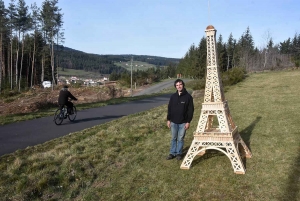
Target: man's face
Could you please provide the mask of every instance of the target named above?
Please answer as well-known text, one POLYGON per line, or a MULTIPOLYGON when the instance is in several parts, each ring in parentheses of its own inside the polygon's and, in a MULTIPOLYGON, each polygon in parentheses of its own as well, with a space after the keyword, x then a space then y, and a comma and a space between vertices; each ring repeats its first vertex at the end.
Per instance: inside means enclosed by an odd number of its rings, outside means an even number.
POLYGON ((175 86, 177 87, 175 88, 179 91, 177 92, 181 92, 183 88, 183 86, 182 82, 177 82, 175 86))

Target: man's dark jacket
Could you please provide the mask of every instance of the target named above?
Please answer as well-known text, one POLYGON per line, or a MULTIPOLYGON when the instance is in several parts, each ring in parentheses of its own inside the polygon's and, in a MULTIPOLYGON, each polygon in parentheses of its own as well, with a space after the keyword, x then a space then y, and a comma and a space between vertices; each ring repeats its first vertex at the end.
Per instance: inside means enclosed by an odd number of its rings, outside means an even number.
POLYGON ((60 105, 65 105, 69 102, 68 99, 69 98, 70 98, 74 100, 78 100, 67 90, 61 90, 59 94, 58 103, 60 105))
POLYGON ((191 95, 187 92, 185 88, 183 88, 182 92, 179 96, 178 91, 171 96, 169 102, 168 107, 168 111, 167 120, 169 120, 174 123, 178 124, 185 123, 190 123, 193 117, 194 109, 193 99, 191 95))

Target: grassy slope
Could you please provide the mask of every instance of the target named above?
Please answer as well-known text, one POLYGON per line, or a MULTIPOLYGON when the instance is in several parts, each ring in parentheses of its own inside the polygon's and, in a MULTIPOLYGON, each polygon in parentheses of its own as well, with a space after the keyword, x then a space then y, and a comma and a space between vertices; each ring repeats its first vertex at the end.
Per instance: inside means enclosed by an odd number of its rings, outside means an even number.
POLYGON ((68 78, 72 76, 74 76, 87 79, 99 79, 101 76, 101 74, 96 72, 89 72, 82 70, 68 69, 64 69, 64 71, 62 71, 62 67, 61 69, 60 66, 58 70, 59 76, 64 76, 68 78))
MULTIPOLYGON (((144 62, 138 61, 134 61, 133 59, 132 65, 133 71, 140 70, 147 70, 149 68, 153 68, 157 67, 155 65, 144 62)), ((122 67, 128 70, 129 71, 131 71, 131 61, 127 61, 129 62, 115 62, 115 65, 122 67)))
MULTIPOLYGON (((299 142, 300 135, 298 113, 300 109, 298 98, 298 79, 300 75, 299 71, 291 72, 277 72, 253 74, 244 82, 232 87, 226 92, 225 96, 228 101, 232 117, 239 129, 242 137, 249 145, 254 157, 246 160, 247 171, 245 175, 234 175, 229 159, 223 154, 207 154, 201 157, 196 157, 190 170, 180 170, 181 162, 174 160, 169 161, 165 160, 169 149, 170 133, 166 126, 166 105, 151 110, 121 118, 115 121, 84 130, 37 146, 18 151, 0 158, 0 195, 3 199, 22 200, 133 200, 262 200, 299 200, 300 155, 299 142)), ((192 133, 197 125, 203 98, 195 99, 195 116, 186 138, 185 152, 189 147, 193 138, 192 133)))
MULTIPOLYGON (((101 74, 96 72, 87 72, 83 70, 65 69, 62 72, 62 68, 59 68, 59 76, 64 76, 68 77, 75 76, 88 79, 99 79, 101 76, 101 74)), ((140 70, 146 70, 149 68, 155 68, 156 66, 152 64, 146 63, 148 62, 134 61, 133 59, 132 65, 133 71, 140 70)), ((126 70, 131 71, 131 61, 127 61, 129 62, 115 62, 115 65, 121 67, 125 68, 126 70)))

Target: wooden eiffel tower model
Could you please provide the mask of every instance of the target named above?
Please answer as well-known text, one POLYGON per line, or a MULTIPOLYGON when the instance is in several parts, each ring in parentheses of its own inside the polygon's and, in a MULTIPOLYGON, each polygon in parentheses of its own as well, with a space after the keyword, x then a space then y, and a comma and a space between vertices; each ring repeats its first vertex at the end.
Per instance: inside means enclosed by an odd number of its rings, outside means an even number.
POLYGON ((250 151, 240 136, 237 128, 232 119, 227 102, 225 99, 221 80, 217 62, 216 39, 216 31, 212 25, 210 25, 205 29, 207 40, 207 73, 204 98, 204 102, 202 106, 200 117, 196 131, 194 133, 194 138, 190 147, 180 167, 182 169, 189 169, 193 160, 196 155, 204 155, 206 150, 212 149, 220 151, 226 155, 230 160, 235 173, 238 174, 245 174, 245 168, 240 155, 239 151, 243 152, 243 155, 250 159, 252 155, 250 151), (239 147, 240 144, 243 147, 239 147))

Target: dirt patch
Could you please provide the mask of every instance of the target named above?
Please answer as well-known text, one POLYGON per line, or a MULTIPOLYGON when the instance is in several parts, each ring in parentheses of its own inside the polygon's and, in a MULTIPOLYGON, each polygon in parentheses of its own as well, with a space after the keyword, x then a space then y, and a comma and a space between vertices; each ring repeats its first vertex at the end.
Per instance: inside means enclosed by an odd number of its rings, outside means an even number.
MULTIPOLYGON (((39 111, 40 109, 49 107, 58 106, 58 95, 61 88, 62 87, 58 87, 53 90, 51 89, 46 89, 35 87, 37 88, 32 89, 17 96, 13 96, 5 98, 0 97, 0 115, 3 116, 10 114, 27 113, 39 111)), ((69 90, 78 100, 75 104, 89 103, 103 101, 111 99, 111 98, 126 97, 130 96, 130 89, 121 89, 114 85, 106 85, 108 86, 90 87, 86 87, 74 88, 70 87, 69 90)), ((144 86, 133 91, 133 94, 139 91, 143 90, 144 86)))

